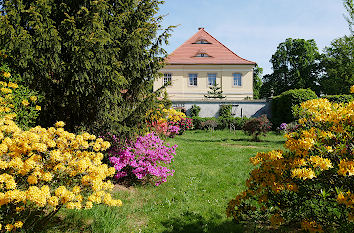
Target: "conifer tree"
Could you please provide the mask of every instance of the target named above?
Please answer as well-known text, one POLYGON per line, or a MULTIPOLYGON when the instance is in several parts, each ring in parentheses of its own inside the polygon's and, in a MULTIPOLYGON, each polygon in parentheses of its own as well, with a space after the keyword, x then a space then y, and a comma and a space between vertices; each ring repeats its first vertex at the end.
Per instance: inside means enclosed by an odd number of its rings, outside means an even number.
POLYGON ((105 131, 128 135, 143 128, 145 114, 148 108, 152 107, 156 98, 155 94, 151 92, 154 79, 158 77, 158 71, 163 65, 165 52, 161 47, 167 40, 171 27, 163 30, 160 23, 164 17, 157 15, 159 7, 163 2, 159 0, 36 0, 27 1, 6 0, 0 0, 0 48, 4 49, 8 55, 7 61, 10 67, 24 78, 30 87, 41 92, 45 98, 45 104, 42 108, 41 124, 47 126, 58 120, 66 121, 69 130, 76 130, 81 126, 87 129, 101 133, 105 131))
POLYGON ((207 95, 204 95, 205 98, 216 99, 222 99, 226 97, 222 94, 223 92, 219 86, 215 83, 213 83, 215 84, 209 87, 210 91, 209 90, 207 95))

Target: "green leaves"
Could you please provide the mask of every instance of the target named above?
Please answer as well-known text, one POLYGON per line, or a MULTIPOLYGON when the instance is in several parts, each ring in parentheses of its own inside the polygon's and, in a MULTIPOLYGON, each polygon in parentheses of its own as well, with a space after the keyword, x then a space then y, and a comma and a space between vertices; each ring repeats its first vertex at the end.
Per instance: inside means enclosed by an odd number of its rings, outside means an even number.
POLYGON ((318 84, 321 70, 320 63, 320 54, 314 40, 295 39, 289 38, 284 42, 280 43, 276 51, 272 56, 271 61, 273 68, 273 73, 269 75, 264 75, 264 85, 261 90, 263 97, 268 97, 272 95, 278 95, 283 92, 292 89, 309 88, 319 94, 319 86, 318 84))
POLYGON ((23 2, 9 0, 0 2, 5 15, 0 17, 0 47, 5 49, 9 55, 8 60, 9 66, 23 77, 31 88, 41 92, 46 100, 41 117, 42 124, 48 126, 59 120, 65 121, 69 130, 74 130, 78 127, 83 127, 88 130, 101 132, 108 130, 119 132, 136 131, 143 128, 145 113, 151 104, 146 103, 150 101, 155 101, 151 94, 151 86, 161 67, 165 52, 160 46, 167 42, 172 27, 168 28, 160 34, 162 17, 156 15, 159 5, 163 2, 156 0, 121 0, 103 1, 81 0, 67 1, 61 0, 29 1, 23 2))

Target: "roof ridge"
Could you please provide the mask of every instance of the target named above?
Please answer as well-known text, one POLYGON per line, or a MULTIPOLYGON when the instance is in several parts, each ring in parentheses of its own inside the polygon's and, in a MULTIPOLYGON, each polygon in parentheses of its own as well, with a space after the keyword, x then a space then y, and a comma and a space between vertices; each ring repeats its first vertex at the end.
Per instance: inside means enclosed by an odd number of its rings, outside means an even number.
POLYGON ((222 43, 210 34, 203 28, 200 29, 202 30, 206 33, 211 37, 217 41, 219 43, 225 48, 239 58, 248 62, 251 62, 256 64, 255 62, 245 59, 241 57, 234 52, 230 49, 227 47, 222 43))
POLYGON ((197 32, 190 37, 179 46, 171 53, 166 57, 167 64, 200 64, 205 62, 205 64, 224 64, 255 65, 256 63, 252 61, 245 59, 241 57, 231 50, 218 40, 210 34, 203 28, 199 28, 197 32), (211 44, 210 51, 209 52, 213 53, 217 53, 215 57, 212 55, 208 55, 214 60, 208 59, 202 61, 198 58, 194 60, 192 53, 196 53, 200 51, 204 46, 206 49, 210 47, 205 47, 205 45, 201 44, 195 47, 193 45, 194 40, 198 39, 200 37, 205 37, 205 40, 209 41, 208 45, 211 44), (214 43, 209 43, 212 41, 214 43))

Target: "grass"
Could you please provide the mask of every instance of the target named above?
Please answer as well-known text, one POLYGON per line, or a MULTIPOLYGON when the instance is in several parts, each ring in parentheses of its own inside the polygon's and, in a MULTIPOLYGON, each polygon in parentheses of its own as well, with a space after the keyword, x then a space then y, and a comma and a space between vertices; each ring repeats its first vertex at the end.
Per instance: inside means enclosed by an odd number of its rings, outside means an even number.
POLYGON ((260 142, 249 142, 250 138, 239 131, 234 132, 222 131, 207 132, 203 131, 188 131, 183 135, 167 141, 171 144, 178 144, 177 155, 172 166, 175 171, 174 177, 169 177, 168 182, 157 187, 150 185, 139 185, 127 187, 117 185, 115 189, 115 196, 123 201, 123 206, 119 208, 112 208, 104 206, 97 206, 90 210, 74 211, 62 211, 46 231, 51 233, 56 232, 137 232, 171 233, 194 232, 244 232, 243 227, 226 218, 225 211, 228 201, 245 188, 245 182, 252 167, 248 159, 260 151, 266 151, 283 148, 283 144, 285 140, 282 136, 270 133, 260 142))

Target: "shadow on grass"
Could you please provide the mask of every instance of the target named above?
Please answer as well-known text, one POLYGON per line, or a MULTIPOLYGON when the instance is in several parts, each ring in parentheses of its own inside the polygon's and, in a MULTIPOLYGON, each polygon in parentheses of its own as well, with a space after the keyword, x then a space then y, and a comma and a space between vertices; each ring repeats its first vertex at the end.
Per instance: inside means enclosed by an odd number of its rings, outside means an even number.
POLYGON ((253 141, 249 139, 245 138, 227 138, 217 139, 219 138, 213 139, 199 139, 183 138, 179 138, 178 140, 190 142, 223 142, 228 141, 241 142, 258 143, 271 143, 280 144, 284 144, 284 141, 282 140, 275 140, 277 141, 271 140, 263 140, 256 142, 258 141, 253 141))
POLYGON ((49 233, 70 232, 91 233, 93 232, 91 225, 92 224, 94 220, 92 218, 90 219, 83 220, 79 219, 74 215, 65 216, 60 214, 58 215, 53 217, 50 222, 46 225, 42 231, 39 232, 44 233, 46 233, 51 232, 49 233))
POLYGON ((221 217, 217 216, 209 220, 198 214, 190 212, 185 212, 179 217, 171 219, 162 223, 167 230, 162 233, 219 233, 217 232, 224 233, 234 233, 245 232, 242 226, 231 221, 221 222, 221 217))

